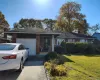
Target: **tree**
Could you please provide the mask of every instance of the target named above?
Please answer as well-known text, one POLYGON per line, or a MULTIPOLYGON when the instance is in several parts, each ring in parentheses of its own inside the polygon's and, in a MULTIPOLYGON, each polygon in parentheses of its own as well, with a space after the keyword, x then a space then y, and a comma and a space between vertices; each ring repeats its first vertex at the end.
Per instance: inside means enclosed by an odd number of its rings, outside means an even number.
POLYGON ((5 17, 2 13, 1 11, 0 13, 0 33, 1 35, 2 31, 3 33, 5 28, 9 28, 9 25, 5 18, 5 17))
POLYGON ((99 30, 100 30, 100 25, 98 24, 95 25, 91 27, 90 28, 91 31, 95 33, 96 32, 99 30))
POLYGON ((76 24, 76 23, 79 24, 83 21, 84 21, 85 15, 84 16, 81 12, 80 14, 81 6, 81 5, 75 2, 68 2, 64 4, 60 9, 60 15, 58 16, 57 23, 56 24, 58 29, 65 31, 71 32, 76 29, 79 29, 81 27, 77 27, 76 24))
POLYGON ((88 24, 86 19, 79 21, 74 20, 74 25, 77 30, 78 28, 78 33, 83 33, 84 34, 85 33, 86 35, 89 27, 89 24, 88 24))
POLYGON ((14 27, 15 29, 24 28, 32 28, 36 27, 39 28, 43 28, 43 26, 41 20, 29 19, 21 19, 18 23, 14 23, 14 27))
POLYGON ((52 31, 54 26, 54 25, 56 22, 56 20, 51 19, 47 19, 47 18, 43 20, 43 22, 46 26, 46 27, 51 29, 52 31))
POLYGON ((14 29, 18 29, 23 27, 18 23, 14 23, 13 27, 14 25, 14 29))

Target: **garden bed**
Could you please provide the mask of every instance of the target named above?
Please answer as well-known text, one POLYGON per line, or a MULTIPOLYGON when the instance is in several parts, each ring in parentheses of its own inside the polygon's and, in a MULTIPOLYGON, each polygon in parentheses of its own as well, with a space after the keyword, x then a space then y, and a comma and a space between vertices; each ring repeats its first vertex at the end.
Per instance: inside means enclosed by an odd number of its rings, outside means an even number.
POLYGON ((100 78, 100 65, 99 63, 100 59, 100 55, 83 56, 81 54, 80 56, 74 55, 69 56, 65 55, 61 55, 57 54, 57 56, 51 60, 47 60, 44 65, 48 72, 51 80, 99 80, 100 78), (54 71, 51 70, 53 69, 54 71))

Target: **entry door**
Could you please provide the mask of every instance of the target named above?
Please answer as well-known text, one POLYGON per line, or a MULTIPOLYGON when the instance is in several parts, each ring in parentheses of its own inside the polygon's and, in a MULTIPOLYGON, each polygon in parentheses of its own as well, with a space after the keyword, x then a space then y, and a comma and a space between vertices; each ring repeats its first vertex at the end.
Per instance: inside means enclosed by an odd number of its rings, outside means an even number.
POLYGON ((29 48, 29 55, 31 56, 36 55, 36 39, 20 39, 18 37, 16 42, 18 43, 22 43, 26 48, 29 48))

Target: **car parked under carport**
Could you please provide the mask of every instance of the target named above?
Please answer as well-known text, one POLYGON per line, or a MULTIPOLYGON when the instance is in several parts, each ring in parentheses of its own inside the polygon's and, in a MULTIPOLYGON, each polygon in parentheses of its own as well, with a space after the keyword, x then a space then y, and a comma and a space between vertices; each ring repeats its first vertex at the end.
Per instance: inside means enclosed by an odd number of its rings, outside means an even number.
POLYGON ((37 54, 41 54, 41 52, 55 51, 54 50, 54 45, 56 44, 55 39, 55 38, 61 34, 61 33, 54 31, 48 31, 43 29, 37 28, 27 28, 29 29, 25 29, 11 30, 4 33, 7 35, 11 35, 12 37, 12 42, 15 43, 21 43, 25 45, 25 47, 29 48, 29 55, 32 56, 36 55, 37 54))

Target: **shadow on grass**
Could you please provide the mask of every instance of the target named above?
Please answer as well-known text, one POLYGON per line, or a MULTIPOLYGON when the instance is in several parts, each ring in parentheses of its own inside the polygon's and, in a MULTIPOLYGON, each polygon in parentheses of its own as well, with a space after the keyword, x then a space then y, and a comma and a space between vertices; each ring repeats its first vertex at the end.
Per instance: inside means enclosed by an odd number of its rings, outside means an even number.
POLYGON ((72 55, 77 56, 81 56, 94 57, 100 57, 100 54, 88 54, 84 53, 86 54, 82 53, 84 54, 80 53, 77 53, 73 54, 66 54, 64 55, 71 56, 72 55))
POLYGON ((100 54, 93 54, 89 55, 85 55, 85 56, 92 57, 100 57, 100 54))
POLYGON ((65 56, 63 55, 59 55, 59 59, 62 64, 66 62, 75 62, 65 56))

